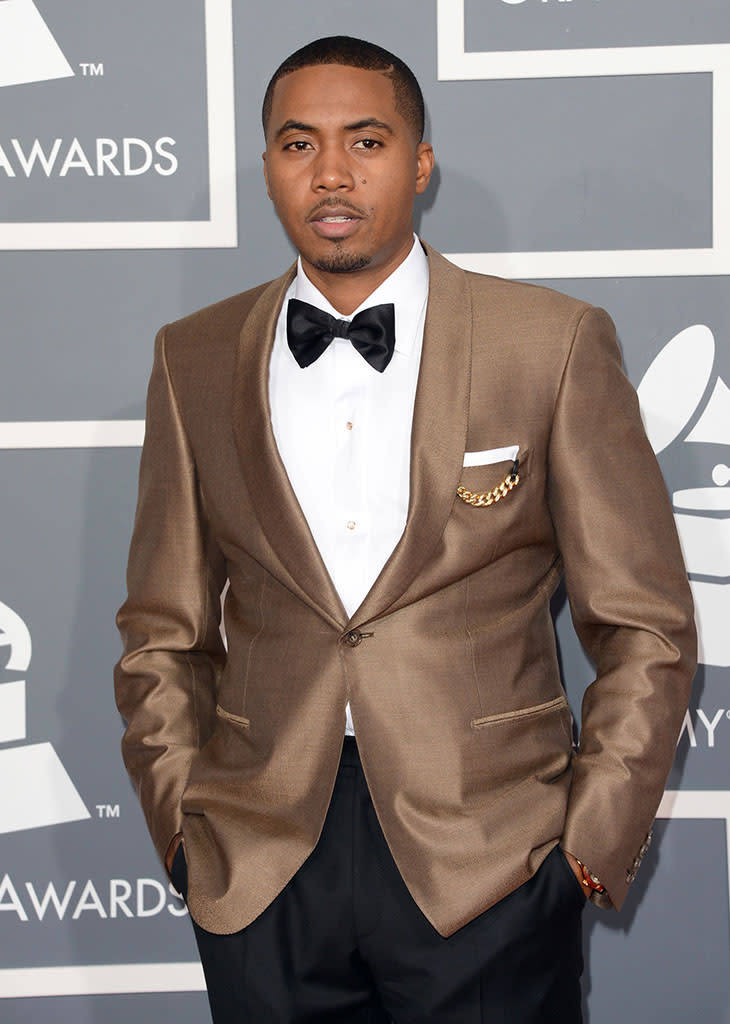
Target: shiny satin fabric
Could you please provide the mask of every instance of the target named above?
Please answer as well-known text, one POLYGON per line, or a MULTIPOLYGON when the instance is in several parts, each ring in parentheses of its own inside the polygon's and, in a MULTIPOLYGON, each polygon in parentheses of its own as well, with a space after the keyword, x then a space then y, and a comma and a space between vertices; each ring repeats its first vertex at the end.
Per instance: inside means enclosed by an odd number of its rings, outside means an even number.
MULTIPOLYGON (((343 1021, 353 1024, 517 1024, 581 1024, 582 918, 586 898, 559 846, 555 848, 532 878, 445 941, 421 913, 404 884, 380 828, 361 769, 354 739, 347 738, 323 829, 313 853, 265 911, 247 927, 231 935, 217 935, 194 925, 214 1024, 252 1024, 275 1021, 302 1024, 343 1021), (286 936, 286 955, 282 955, 282 936, 286 936)), ((179 892, 186 891, 186 867, 181 847, 171 873, 179 892)))
POLYGON ((392 360, 395 344, 395 308, 393 303, 385 303, 366 308, 354 316, 351 321, 337 319, 326 312, 309 303, 293 298, 287 302, 287 338, 289 347, 300 367, 305 368, 317 360, 336 337, 347 339, 366 361, 381 374, 392 360))
POLYGON ((334 785, 349 699, 367 784, 390 851, 413 898, 434 927, 446 937, 529 879, 559 841, 601 878, 615 907, 625 900, 630 870, 650 827, 672 759, 696 661, 692 603, 665 487, 641 424, 636 397, 623 372, 613 324, 604 312, 550 290, 462 272, 429 248, 430 293, 413 427, 410 508, 404 535, 358 611, 348 620, 292 491, 273 439, 268 407, 268 364, 278 311, 294 272, 168 326, 158 334, 128 576, 129 596, 118 616, 126 650, 116 670, 117 702, 128 723, 122 749, 160 856, 176 833, 185 834, 191 914, 209 932, 235 932, 255 919, 286 885, 317 843, 334 785), (583 702, 580 747, 573 751, 570 714, 561 684, 548 602, 564 571, 576 629, 597 670, 583 702), (509 464, 463 467, 464 452, 498 448, 519 443, 520 485, 491 507, 475 508, 457 499, 457 487, 486 493, 503 479, 509 464), (227 654, 219 637, 220 594, 228 579, 225 614, 227 654))

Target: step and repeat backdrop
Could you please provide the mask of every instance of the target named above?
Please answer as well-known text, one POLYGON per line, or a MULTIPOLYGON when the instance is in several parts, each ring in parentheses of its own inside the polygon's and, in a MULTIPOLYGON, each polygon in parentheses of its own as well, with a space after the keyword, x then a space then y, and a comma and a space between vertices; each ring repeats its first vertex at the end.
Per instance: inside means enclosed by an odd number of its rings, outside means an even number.
MULTIPOLYGON (((730 291, 730 12, 726 0, 296 0, 128 0, 0 0, 0 907, 0 1019, 8 1024, 51 1020, 76 1024, 207 1020, 207 1002, 187 914, 158 864, 118 754, 122 726, 111 699, 111 669, 120 652, 113 616, 122 600, 153 335, 159 324, 279 274, 293 256, 266 198, 261 172, 260 100, 270 73, 285 55, 316 36, 343 33, 369 38, 403 55, 423 84, 439 170, 418 209, 418 231, 465 268, 542 282, 608 308, 617 322, 627 369, 639 391, 648 431, 671 494, 697 607, 701 665, 650 852, 622 915, 586 912, 586 1017, 591 1024, 649 1020, 730 1022, 730 291)), ((557 595, 555 610, 566 687, 575 710, 592 672, 572 632, 564 596, 557 595)))

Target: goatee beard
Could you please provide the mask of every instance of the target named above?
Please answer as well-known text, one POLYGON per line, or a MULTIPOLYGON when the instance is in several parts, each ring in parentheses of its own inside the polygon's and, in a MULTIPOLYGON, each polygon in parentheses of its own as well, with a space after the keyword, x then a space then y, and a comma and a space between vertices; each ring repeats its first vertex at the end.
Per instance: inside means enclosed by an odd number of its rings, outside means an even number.
POLYGON ((335 274, 344 274, 358 271, 368 266, 371 261, 370 257, 364 254, 340 251, 338 251, 317 261, 313 264, 320 270, 326 273, 335 274))

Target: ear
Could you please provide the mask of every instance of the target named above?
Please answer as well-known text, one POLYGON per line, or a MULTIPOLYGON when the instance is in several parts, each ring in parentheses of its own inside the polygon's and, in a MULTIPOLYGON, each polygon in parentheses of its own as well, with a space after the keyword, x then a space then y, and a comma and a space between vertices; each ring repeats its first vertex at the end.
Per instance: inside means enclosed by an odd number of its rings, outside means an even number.
POLYGON ((422 194, 426 189, 433 171, 435 159, 432 146, 426 142, 420 142, 417 147, 416 154, 417 159, 416 170, 416 194, 422 194))
POLYGON ((267 196, 271 199, 271 194, 269 186, 269 182, 267 164, 266 151, 262 155, 264 180, 265 180, 267 196))

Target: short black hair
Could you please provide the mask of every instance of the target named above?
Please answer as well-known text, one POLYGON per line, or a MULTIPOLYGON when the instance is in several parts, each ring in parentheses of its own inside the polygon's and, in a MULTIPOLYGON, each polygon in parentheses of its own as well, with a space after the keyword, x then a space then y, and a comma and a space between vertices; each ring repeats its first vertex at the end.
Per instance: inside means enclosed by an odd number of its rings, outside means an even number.
POLYGON ((262 107, 262 124, 266 136, 271 113, 274 89, 280 79, 295 71, 312 66, 333 64, 378 71, 391 79, 395 95, 395 106, 398 111, 411 126, 419 142, 423 139, 425 117, 423 95, 416 77, 407 65, 393 53, 371 42, 347 36, 331 36, 315 40, 294 52, 277 68, 267 86, 262 107))

